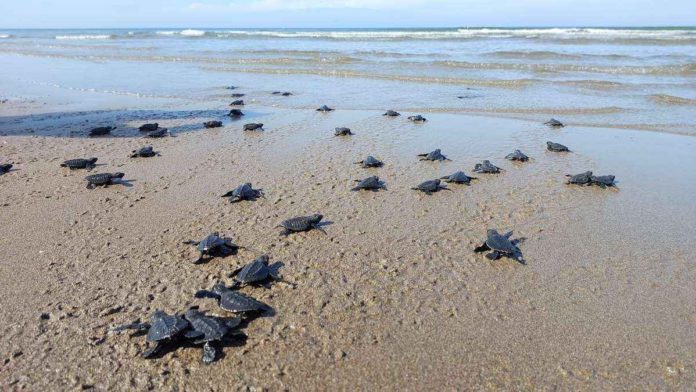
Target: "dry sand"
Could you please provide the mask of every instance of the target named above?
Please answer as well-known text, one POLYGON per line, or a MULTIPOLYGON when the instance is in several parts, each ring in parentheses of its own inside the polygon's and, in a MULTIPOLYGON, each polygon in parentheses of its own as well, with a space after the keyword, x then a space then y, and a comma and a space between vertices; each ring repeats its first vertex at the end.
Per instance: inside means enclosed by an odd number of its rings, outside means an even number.
POLYGON ((16 162, 16 170, 0 177, 0 360, 0 388, 7 390, 68 390, 92 387, 101 390, 373 390, 497 390, 693 390, 696 386, 696 138, 658 133, 569 127, 556 131, 532 122, 424 112, 429 121, 420 126, 373 111, 338 111, 328 114, 267 108, 250 108, 248 118, 204 131, 200 124, 225 112, 189 108, 154 111, 127 110, 45 114, 46 107, 8 101, 0 118, 0 160, 16 162), (248 340, 224 348, 224 356, 211 366, 200 363, 201 348, 183 348, 152 361, 140 358, 145 339, 106 333, 114 326, 148 316, 155 309, 180 312, 193 304, 224 316, 212 300, 193 299, 194 291, 209 287, 262 252, 285 264, 280 272, 297 285, 242 289, 272 306, 276 314, 254 320, 244 330, 248 340), (417 183, 459 170, 468 172, 483 158, 506 170, 500 175, 482 175, 470 186, 449 185, 454 191, 425 196, 409 189, 417 183), (506 259, 492 262, 473 252, 489 228, 515 231, 529 265, 506 259), (200 265, 189 263, 195 251, 180 241, 200 238, 216 230, 250 249, 200 265), (65 158, 99 156, 97 171, 123 171, 129 184, 88 191, 82 178, 89 173, 59 168, 65 158), (325 214, 328 236, 315 231, 283 238, 276 226, 285 218, 319 212, 325 214), (587 170, 618 176, 620 190, 566 186, 563 175, 587 170), (245 180, 266 191, 266 199, 232 205, 218 196, 245 180), (151 120, 174 130, 176 137, 149 141, 139 138, 136 127, 151 120), (375 174, 387 182, 385 192, 349 192, 353 180, 375 174), (83 138, 84 130, 100 124, 117 124, 116 138, 83 138), (129 160, 128 152, 150 142, 162 157, 129 160), (440 147, 452 162, 419 162, 415 155, 440 147), (367 170, 351 163, 372 154, 386 162, 384 168, 367 170), (531 162, 516 165, 502 158, 517 147, 532 157, 531 162), (547 139, 568 145, 574 153, 557 155, 544 150, 547 139), (257 120, 266 124, 264 133, 241 132, 242 123, 257 120), (332 128, 350 126, 355 137, 333 137, 332 128))

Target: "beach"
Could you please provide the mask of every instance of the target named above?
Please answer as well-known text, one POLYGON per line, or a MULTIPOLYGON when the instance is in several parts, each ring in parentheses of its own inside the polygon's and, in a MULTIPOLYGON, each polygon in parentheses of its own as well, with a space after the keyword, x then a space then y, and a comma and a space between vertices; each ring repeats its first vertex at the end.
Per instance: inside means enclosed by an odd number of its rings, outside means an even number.
POLYGON ((0 307, 1 388, 11 390, 424 390, 692 390, 696 385, 696 248, 696 121, 693 32, 639 31, 599 35, 595 32, 479 32, 472 38, 446 31, 328 32, 232 32, 233 40, 211 31, 162 29, 154 31, 0 31, 0 58, 5 68, 0 84, 0 163, 13 162, 15 170, 0 176, 0 307), (231 281, 228 274, 262 254, 284 264, 279 272, 291 283, 239 289, 274 309, 243 328, 246 338, 225 346, 215 364, 201 364, 201 346, 180 348, 154 359, 141 358, 145 339, 111 332, 115 326, 147 318, 155 309, 181 313, 191 306, 225 317, 213 300, 194 298, 195 291, 231 281), (492 261, 473 251, 493 228, 520 238, 526 266, 508 258, 492 261), (216 230, 246 248, 233 255, 194 265, 196 250, 182 241, 202 238, 216 230), (326 235, 315 230, 283 237, 279 225, 285 218, 323 213, 326 235), (478 178, 469 185, 446 184, 450 190, 427 195, 410 189, 421 182, 460 171, 478 178), (617 176, 616 189, 567 185, 565 175, 589 171, 617 176), (265 198, 230 205, 221 195, 246 181, 264 190, 265 198), (88 173, 125 172, 124 183, 91 190, 85 188, 88 173), (355 180, 378 174, 388 189, 377 192, 350 192, 355 180), (173 137, 145 140, 137 127, 151 121, 169 129, 173 137), (59 167, 66 158, 99 157, 93 172, 59 167), (475 164, 487 159, 504 170, 499 174, 472 173, 475 164), (416 156, 438 148, 452 161, 422 162, 416 156), (149 144, 162 156, 129 159, 131 151, 149 144), (460 57, 464 47, 489 53, 486 62, 460 57), (242 119, 226 117, 233 99, 244 99, 242 119), (86 137, 91 127, 116 126, 110 137, 86 137), (354 163, 371 154, 385 164, 368 170, 354 163), (547 140, 568 145, 570 154, 546 151, 547 140), (503 158, 517 148, 531 159, 520 164, 503 158), (264 132, 244 132, 242 126, 251 122, 264 123, 264 132), (562 129, 544 126, 550 116, 566 122, 562 129), (354 136, 334 137, 335 127, 350 127, 354 136), (222 128, 204 129, 203 121, 222 120, 222 128), (413 124, 405 117, 420 113, 427 121, 413 124), (329 114, 315 111, 322 103, 337 109, 329 114), (637 45, 646 58, 625 53, 637 45), (389 108, 402 114, 394 118, 381 115, 389 108), (510 46, 529 48, 510 54, 510 46), (287 98, 272 92, 291 91, 287 98))

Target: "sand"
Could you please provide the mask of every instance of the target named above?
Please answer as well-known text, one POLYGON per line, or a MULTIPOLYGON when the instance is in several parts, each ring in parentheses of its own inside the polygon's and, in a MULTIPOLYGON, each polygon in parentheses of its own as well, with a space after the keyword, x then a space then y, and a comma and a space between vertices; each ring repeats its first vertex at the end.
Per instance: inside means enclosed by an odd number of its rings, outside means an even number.
POLYGON ((226 120, 223 128, 204 130, 201 122, 223 117, 225 107, 165 106, 150 100, 147 109, 61 111, 61 107, 8 101, 0 108, 0 160, 15 162, 16 170, 0 177, 0 356, 0 385, 7 390, 148 390, 511 390, 693 390, 696 386, 696 249, 696 138, 652 132, 570 126, 557 130, 529 121, 426 112, 427 124, 411 124, 404 118, 382 118, 382 111, 338 110, 330 114, 252 106, 243 121, 226 120), (227 274, 263 253, 284 264, 281 273, 296 286, 246 287, 241 290, 273 306, 274 314, 254 320, 243 330, 248 339, 224 348, 224 356, 210 366, 200 363, 201 348, 184 348, 152 361, 140 358, 145 339, 107 333, 114 326, 148 316, 153 310, 182 311, 193 305, 223 316, 212 300, 195 299, 192 294, 221 280, 230 283, 227 274), (460 170, 468 172, 483 158, 505 169, 500 175, 481 175, 471 186, 449 185, 452 191, 427 196, 410 190, 416 183, 460 170), (486 229, 514 230, 528 265, 505 259, 493 262, 471 251, 483 240, 486 229), (201 238, 216 230, 248 248, 233 256, 194 265, 195 251, 181 241, 201 238), (98 156, 96 172, 123 171, 127 185, 85 190, 84 171, 71 172, 58 166, 66 158, 98 156), (324 213, 328 236, 315 231, 281 238, 277 225, 286 217, 324 213), (563 175, 587 170, 618 176, 618 191, 566 186, 563 175), (266 199, 229 205, 220 195, 246 180, 265 190, 266 199), (153 120, 174 131, 175 137, 156 140, 140 139, 137 126, 153 120), (353 180, 379 174, 389 189, 381 192, 349 192, 353 180), (119 126, 112 138, 84 138, 86 129, 104 123, 119 126), (150 142, 162 156, 148 159, 127 159, 128 152, 150 142), (440 148, 452 162, 419 162, 415 155, 440 148), (382 169, 364 169, 352 163, 371 153, 386 163, 382 169), (533 159, 521 164, 505 161, 503 157, 517 147, 533 159), (557 154, 544 151, 547 139, 568 145, 573 153, 557 154), (243 122, 264 122, 265 133, 241 132, 243 122), (349 126, 356 136, 333 137, 335 126, 349 126))

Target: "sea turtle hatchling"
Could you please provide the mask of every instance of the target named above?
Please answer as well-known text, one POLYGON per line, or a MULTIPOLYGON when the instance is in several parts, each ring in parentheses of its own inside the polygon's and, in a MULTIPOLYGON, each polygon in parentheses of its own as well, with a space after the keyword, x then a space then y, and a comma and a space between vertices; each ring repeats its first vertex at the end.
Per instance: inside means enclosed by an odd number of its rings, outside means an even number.
POLYGON ((478 178, 473 177, 470 177, 466 175, 463 171, 458 171, 450 175, 441 177, 441 180, 448 182, 459 184, 463 184, 470 185, 470 181, 478 178))
POLYGON ((144 124, 139 127, 139 131, 146 132, 150 132, 155 131, 159 128, 159 124, 157 123, 148 123, 144 124))
POLYGON ((287 92, 275 91, 271 93, 273 94, 271 95, 277 95, 286 96, 291 96, 292 94, 291 92, 287 92))
POLYGON ((215 128, 222 127, 222 123, 223 122, 214 120, 212 121, 208 121, 203 123, 204 127, 209 129, 211 128, 215 128))
POLYGON ((352 191, 367 190, 374 191, 378 191, 381 189, 386 189, 385 184, 380 180, 378 176, 371 176, 361 180, 354 180, 358 184, 350 190, 352 191))
POLYGON ((506 159, 513 161, 525 162, 529 160, 529 157, 523 153, 518 149, 511 153, 505 156, 505 160, 506 159))
POLYGON ((152 146, 145 146, 135 150, 133 150, 130 156, 131 158, 144 157, 152 157, 161 155, 159 153, 154 151, 152 146))
POLYGON ((146 138, 161 138, 165 137, 169 135, 168 129, 166 128, 160 128, 156 130, 149 132, 143 136, 146 138))
POLYGON ((432 193, 437 192, 441 190, 452 190, 441 184, 441 179, 435 179, 433 180, 429 180, 421 183, 417 186, 410 189, 420 191, 427 194, 427 195, 431 195, 432 193))
POLYGON ((614 187, 616 186, 615 181, 615 176, 613 175, 605 175, 601 176, 591 176, 591 184, 594 185, 600 186, 602 188, 610 187, 614 187))
POLYGON ((117 172, 115 173, 102 173, 90 175, 85 177, 85 179, 87 182, 87 189, 93 189, 97 186, 102 186, 107 187, 110 185, 114 184, 114 182, 123 178, 124 174, 125 173, 117 172))
POLYGON ((558 128, 566 126, 562 123, 562 122, 553 118, 543 124, 552 127, 558 127, 558 128))
POLYGON ((564 145, 557 143, 549 141, 547 141, 547 149, 548 151, 557 152, 570 152, 570 150, 564 145))
POLYGON ((567 174, 566 176, 568 179, 566 183, 568 184, 583 185, 587 186, 591 185, 592 177, 592 171, 588 171, 573 175, 567 174))
POLYGON ((495 174, 500 172, 501 170, 500 168, 494 165, 488 160, 484 160, 480 163, 475 164, 474 170, 472 171, 479 173, 490 173, 495 174))
POLYGON ((250 183, 244 183, 235 188, 235 189, 224 194, 220 197, 228 197, 230 203, 238 202, 244 200, 253 201, 260 197, 264 196, 263 189, 253 189, 252 184, 250 183))
POLYGON ((351 131, 351 129, 346 127, 336 127, 335 130, 334 135, 337 136, 347 136, 354 135, 351 131))
POLYGON ((72 170, 83 169, 92 170, 96 165, 98 158, 94 157, 85 159, 81 158, 71 159, 67 160, 60 164, 61 167, 66 167, 72 170))
POLYGON ((233 98, 240 98, 245 96, 245 94, 243 93, 234 93, 230 95, 233 98))
POLYGON ((491 260, 496 260, 503 256, 512 258, 525 265, 526 263, 520 250, 517 245, 521 240, 509 240, 513 232, 511 231, 502 235, 497 232, 498 231, 490 228, 487 232, 487 237, 483 244, 475 248, 474 251, 478 253, 479 252, 492 251, 485 256, 491 260))
POLYGON ((419 160, 438 161, 443 161, 447 160, 449 161, 451 160, 442 154, 440 149, 437 149, 433 151, 428 153, 418 154, 417 156, 421 159, 419 160))
POLYGON ((393 110, 387 110, 383 115, 383 116, 394 117, 400 116, 400 113, 397 112, 393 110))
POLYGON ((407 119, 413 122, 417 122, 415 123, 422 122, 426 122, 427 120, 427 119, 420 115, 416 115, 414 116, 409 116, 407 119))
POLYGON ((245 124, 243 128, 244 131, 251 131, 264 130, 263 128, 263 124, 261 123, 247 123, 249 124, 245 124))
POLYGON ((208 316, 197 310, 193 309, 189 309, 184 316, 190 325, 190 329, 183 334, 186 338, 192 340, 194 344, 204 343, 203 350, 202 363, 209 364, 215 361, 217 354, 216 348, 211 343, 220 341, 234 329, 240 325, 241 319, 237 317, 231 318, 224 318, 208 316))
POLYGON ((147 358, 151 357, 155 354, 165 345, 181 337, 183 332, 187 330, 190 326, 188 321, 178 315, 170 315, 163 311, 156 309, 150 317, 150 323, 142 323, 138 322, 122 325, 114 328, 113 332, 120 332, 128 329, 132 330, 143 331, 147 330, 147 341, 154 344, 142 353, 143 357, 147 358))
POLYGON ((7 173, 12 169, 13 165, 8 163, 6 164, 0 164, 0 175, 7 173))
POLYGON ((269 306, 255 299, 231 289, 227 287, 222 283, 216 283, 211 290, 200 290, 194 294, 196 298, 212 298, 217 300, 220 308, 226 311, 234 313, 256 313, 263 312, 269 309, 269 306))
POLYGON ((231 102, 229 106, 244 106, 245 104, 243 100, 236 100, 232 102, 231 102))
POLYGON ((377 159, 370 155, 368 155, 365 159, 361 161, 355 162, 355 164, 359 164, 364 168, 372 168, 379 167, 383 166, 383 162, 377 159))
POLYGON ((213 257, 219 256, 223 257, 234 252, 241 247, 233 243, 231 238, 224 238, 219 235, 219 232, 213 232, 200 241, 189 240, 182 243, 196 246, 200 256, 192 262, 195 264, 201 262, 206 255, 213 257))
POLYGON ((316 109, 316 111, 323 112, 325 113, 328 112, 334 111, 334 109, 329 107, 326 105, 322 105, 322 106, 316 109))
POLYGON ((315 215, 295 217, 282 221, 280 225, 284 230, 281 234, 286 236, 292 233, 299 232, 308 231, 314 229, 316 229, 322 233, 327 234, 324 230, 319 224, 323 218, 323 214, 313 214, 315 215))
POLYGON ((231 109, 229 113, 228 114, 229 117, 235 118, 239 117, 244 116, 244 113, 239 109, 231 109))
POLYGON ((98 127, 94 128, 89 131, 89 136, 102 136, 110 134, 111 132, 112 131, 116 129, 116 127, 108 126, 104 127, 98 127))
POLYGON ((251 262, 232 272, 230 275, 234 280, 233 289, 244 285, 263 283, 269 279, 280 282, 285 282, 279 274, 276 265, 269 265, 269 256, 263 254, 251 262))

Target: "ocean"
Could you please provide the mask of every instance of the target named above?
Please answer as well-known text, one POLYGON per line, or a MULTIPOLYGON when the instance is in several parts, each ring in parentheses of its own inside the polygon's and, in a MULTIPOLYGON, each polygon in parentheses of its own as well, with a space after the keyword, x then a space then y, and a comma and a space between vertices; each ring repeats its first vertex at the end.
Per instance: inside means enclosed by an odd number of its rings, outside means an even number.
POLYGON ((291 108, 303 108, 325 103, 348 109, 407 109, 441 112, 456 112, 537 120, 552 116, 577 125, 639 129, 696 135, 696 27, 667 27, 663 28, 462 28, 440 29, 209 29, 180 28, 61 30, 0 30, 0 58, 5 68, 0 80, 3 98, 42 98, 40 88, 33 92, 26 84, 109 94, 202 100, 214 95, 213 88, 229 84, 242 86, 248 91, 286 90, 295 93, 294 98, 262 103, 291 108), (20 75, 21 81, 6 75, 20 75))

